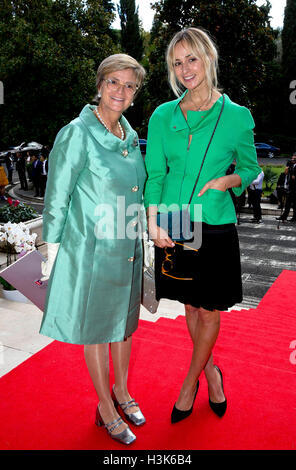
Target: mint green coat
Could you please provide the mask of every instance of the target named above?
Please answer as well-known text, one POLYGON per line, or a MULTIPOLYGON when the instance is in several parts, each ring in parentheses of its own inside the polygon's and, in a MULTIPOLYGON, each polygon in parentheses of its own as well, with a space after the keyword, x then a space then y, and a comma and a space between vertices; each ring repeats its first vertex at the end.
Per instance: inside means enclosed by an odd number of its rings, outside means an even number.
POLYGON ((61 129, 57 136, 49 158, 49 170, 43 216, 43 240, 52 243, 61 243, 49 281, 45 309, 40 331, 43 334, 61 341, 77 344, 95 344, 121 341, 136 330, 138 323, 141 295, 142 265, 142 248, 141 237, 136 237, 137 221, 137 209, 142 205, 143 191, 146 175, 143 159, 139 148, 137 135, 123 116, 120 121, 126 132, 126 139, 122 141, 106 130, 93 114, 91 105, 86 105, 78 117, 61 129), (127 224, 129 228, 129 236, 124 235, 127 224))
MULTIPOLYGON (((180 108, 179 104, 186 92, 180 98, 160 105, 154 112, 149 120, 147 150, 145 161, 148 177, 145 190, 145 206, 158 205, 160 212, 166 212, 171 204, 176 204, 180 207, 188 204, 201 164, 208 143, 222 106, 222 97, 207 111, 188 111, 186 120, 180 108), (188 149, 189 134, 193 135, 192 140, 188 149)), ((198 197, 198 193, 208 181, 225 175, 228 168, 232 162, 236 159, 236 168, 235 173, 239 174, 242 182, 240 188, 233 188, 235 195, 240 195, 262 170, 258 165, 253 133, 254 121, 248 109, 233 102, 225 94, 225 106, 215 134, 207 155, 191 205, 191 218, 196 221, 200 220, 198 211, 194 211, 194 205, 202 205, 202 221, 214 225, 233 223, 237 220, 234 206, 229 191, 224 192, 214 189, 208 189, 202 196, 198 197)))

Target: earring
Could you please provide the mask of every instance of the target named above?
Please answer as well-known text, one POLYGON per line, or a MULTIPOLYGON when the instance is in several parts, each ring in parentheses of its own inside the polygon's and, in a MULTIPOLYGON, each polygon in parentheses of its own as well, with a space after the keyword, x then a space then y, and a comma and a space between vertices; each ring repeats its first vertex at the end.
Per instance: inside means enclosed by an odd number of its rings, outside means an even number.
POLYGON ((132 102, 130 106, 134 106, 134 102, 132 102))
POLYGON ((102 93, 98 92, 97 97, 100 98, 101 98, 101 94, 102 93))

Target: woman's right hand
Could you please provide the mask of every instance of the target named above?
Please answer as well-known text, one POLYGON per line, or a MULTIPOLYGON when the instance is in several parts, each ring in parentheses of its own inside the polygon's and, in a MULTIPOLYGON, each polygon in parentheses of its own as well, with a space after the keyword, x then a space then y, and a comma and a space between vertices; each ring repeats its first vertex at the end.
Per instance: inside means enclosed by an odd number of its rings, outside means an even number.
POLYGON ((47 246, 48 254, 47 261, 41 262, 41 272, 43 276, 39 279, 43 282, 49 279, 55 260, 59 249, 60 243, 48 243, 47 246))
POLYGON ((161 248, 170 247, 174 247, 175 245, 173 241, 171 239, 166 231, 162 228, 158 226, 154 217, 149 217, 148 220, 148 229, 149 237, 154 243, 157 247, 161 248))

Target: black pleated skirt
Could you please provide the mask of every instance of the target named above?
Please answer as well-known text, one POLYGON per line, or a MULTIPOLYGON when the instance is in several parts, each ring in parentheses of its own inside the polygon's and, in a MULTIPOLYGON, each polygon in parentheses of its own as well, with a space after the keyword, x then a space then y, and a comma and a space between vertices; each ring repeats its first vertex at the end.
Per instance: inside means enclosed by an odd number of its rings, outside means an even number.
POLYGON ((178 301, 184 304, 189 304, 197 308, 202 307, 207 310, 225 310, 242 301, 242 286, 239 242, 235 224, 215 225, 210 225, 202 223, 202 245, 198 251, 189 250, 178 244, 173 248, 164 249, 155 247, 155 266, 156 296, 158 300, 165 298, 178 301), (179 273, 178 277, 183 277, 182 281, 168 276, 175 275, 174 269, 177 265, 179 273), (174 265, 175 259, 178 262, 174 265))

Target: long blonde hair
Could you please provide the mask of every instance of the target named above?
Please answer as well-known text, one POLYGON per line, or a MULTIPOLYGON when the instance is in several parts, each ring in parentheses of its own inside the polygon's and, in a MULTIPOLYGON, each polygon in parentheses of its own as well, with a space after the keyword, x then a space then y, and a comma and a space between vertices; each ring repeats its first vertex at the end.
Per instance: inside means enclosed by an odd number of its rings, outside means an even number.
POLYGON ((168 46, 166 53, 166 58, 168 70, 168 79, 171 87, 176 96, 180 96, 184 91, 181 84, 177 80, 174 67, 175 59, 174 51, 177 44, 182 41, 186 42, 193 54, 199 57, 203 62, 205 69, 206 82, 210 93, 214 90, 218 90, 218 81, 217 77, 218 67, 218 51, 213 41, 206 32, 198 28, 192 27, 184 29, 174 35, 168 46))

